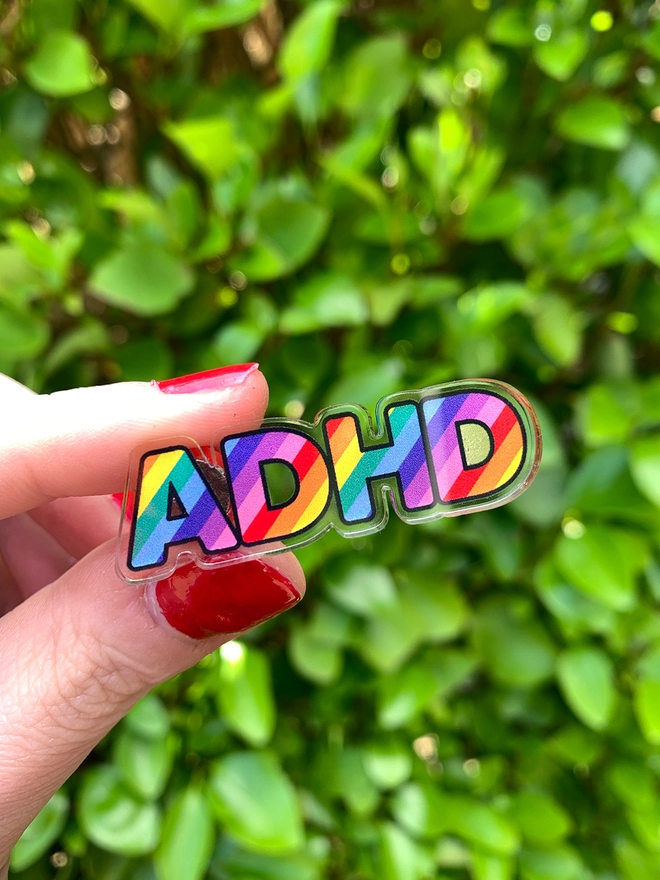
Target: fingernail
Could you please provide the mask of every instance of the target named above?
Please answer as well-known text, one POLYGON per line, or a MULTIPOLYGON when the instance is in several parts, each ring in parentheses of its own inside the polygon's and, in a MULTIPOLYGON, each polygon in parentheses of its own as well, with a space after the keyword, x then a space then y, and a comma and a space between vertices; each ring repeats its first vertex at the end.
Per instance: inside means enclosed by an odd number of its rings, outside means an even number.
POLYGON ((155 587, 155 599, 165 620, 178 631, 195 639, 202 639, 215 635, 240 633, 281 613, 299 602, 302 595, 281 572, 259 559, 252 559, 236 565, 217 569, 202 569, 192 563, 180 568, 170 577, 157 583, 155 587))
POLYGON ((122 508, 124 508, 124 518, 128 521, 132 520, 135 498, 135 494, 133 491, 129 491, 126 499, 126 503, 124 507, 124 492, 114 493, 109 497, 113 503, 121 513, 122 508))
POLYGON ((243 383, 249 375, 258 368, 258 363, 249 363, 245 364, 233 365, 161 381, 153 380, 151 384, 156 387, 162 392, 167 394, 192 393, 215 391, 243 383))

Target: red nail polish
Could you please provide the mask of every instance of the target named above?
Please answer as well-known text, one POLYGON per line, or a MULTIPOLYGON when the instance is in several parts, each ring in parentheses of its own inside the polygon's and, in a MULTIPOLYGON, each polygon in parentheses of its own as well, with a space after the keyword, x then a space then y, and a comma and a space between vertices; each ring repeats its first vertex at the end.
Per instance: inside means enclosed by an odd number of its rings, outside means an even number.
POLYGON ((179 631, 195 639, 202 639, 213 635, 239 633, 275 616, 296 604, 302 598, 291 582, 280 572, 261 560, 253 559, 234 566, 211 570, 201 569, 192 563, 181 567, 171 577, 156 583, 155 594, 162 613, 169 624, 179 631))
MULTIPOLYGON (((126 502, 126 506, 124 512, 124 516, 126 520, 130 521, 133 515, 135 498, 135 492, 129 490, 126 502)), ((118 493, 113 493, 110 497, 112 501, 121 513, 124 504, 124 495, 123 491, 118 493)))
POLYGON ((228 387, 241 384, 253 372, 258 368, 258 363, 249 363, 247 364, 233 365, 161 381, 153 380, 152 384, 164 393, 170 394, 215 391, 228 387))

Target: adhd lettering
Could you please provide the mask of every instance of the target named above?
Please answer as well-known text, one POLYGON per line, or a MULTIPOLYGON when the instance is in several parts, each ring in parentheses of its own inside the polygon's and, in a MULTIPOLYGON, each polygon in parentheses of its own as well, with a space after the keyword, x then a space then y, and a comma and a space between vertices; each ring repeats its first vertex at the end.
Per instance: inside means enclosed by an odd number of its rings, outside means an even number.
POLYGON ((128 486, 135 489, 134 512, 119 569, 131 580, 152 578, 175 564, 177 551, 193 552, 204 565, 221 565, 273 551, 306 544, 333 526, 342 536, 353 537, 379 531, 388 519, 388 497, 399 518, 410 524, 501 505, 516 496, 531 482, 540 462, 541 442, 537 420, 529 403, 509 385, 483 380, 432 387, 388 396, 378 403, 375 432, 365 409, 357 405, 331 407, 321 412, 313 424, 268 419, 259 429, 226 435, 213 449, 215 467, 182 443, 142 453, 128 486), (272 493, 272 467, 286 470, 291 491, 278 500, 272 493))

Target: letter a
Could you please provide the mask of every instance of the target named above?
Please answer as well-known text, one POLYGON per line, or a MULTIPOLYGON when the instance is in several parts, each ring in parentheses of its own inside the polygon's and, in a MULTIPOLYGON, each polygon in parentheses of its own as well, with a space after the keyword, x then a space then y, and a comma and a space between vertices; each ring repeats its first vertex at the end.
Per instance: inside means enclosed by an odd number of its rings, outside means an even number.
POLYGON ((131 532, 128 567, 135 571, 162 565, 166 560, 169 546, 196 541, 205 553, 210 555, 237 548, 238 542, 231 526, 190 451, 183 446, 153 451, 144 456, 140 464, 131 532))
POLYGON ((394 403, 385 410, 384 421, 390 440, 386 443, 365 449, 357 416, 351 413, 328 418, 324 424, 339 492, 338 507, 341 519, 347 525, 368 521, 375 517, 376 509, 372 481, 377 478, 395 477, 402 506, 405 511, 423 510, 432 506, 434 501, 417 406, 412 402, 394 403))
POLYGON ((446 503, 482 498, 504 487, 519 473, 525 456, 525 441, 520 419, 510 404, 497 394, 476 391, 450 394, 428 399, 423 402, 423 411, 440 499, 446 503))

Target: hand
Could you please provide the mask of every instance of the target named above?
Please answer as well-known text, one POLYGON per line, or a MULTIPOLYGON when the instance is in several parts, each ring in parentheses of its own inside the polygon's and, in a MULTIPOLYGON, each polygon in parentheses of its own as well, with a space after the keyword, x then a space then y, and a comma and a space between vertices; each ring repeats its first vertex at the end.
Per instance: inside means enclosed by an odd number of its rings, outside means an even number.
POLYGON ((149 601, 143 588, 125 585, 115 573, 115 551, 120 513, 108 493, 121 491, 130 454, 135 447, 182 434, 208 445, 220 427, 261 422, 267 403, 267 385, 256 365, 243 365, 164 383, 129 383, 37 396, 9 378, 0 375, 0 399, 3 415, 0 442, 0 753, 0 876, 6 876, 10 850, 27 825, 100 739, 153 686, 192 665, 227 640, 295 604, 304 593, 304 576, 295 558, 289 553, 209 572, 189 564, 158 584, 149 601))

